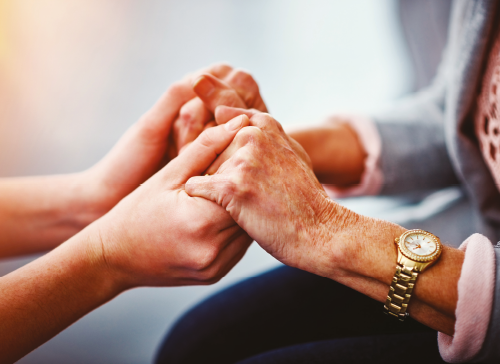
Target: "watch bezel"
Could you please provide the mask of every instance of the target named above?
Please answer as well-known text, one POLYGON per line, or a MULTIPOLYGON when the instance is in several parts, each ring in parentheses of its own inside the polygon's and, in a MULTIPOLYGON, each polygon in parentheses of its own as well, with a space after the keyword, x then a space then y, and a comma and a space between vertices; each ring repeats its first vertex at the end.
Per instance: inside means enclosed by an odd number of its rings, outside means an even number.
POLYGON ((426 262, 430 262, 436 260, 440 255, 442 251, 442 245, 438 237, 424 230, 417 229, 413 230, 409 230, 402 234, 397 240, 398 247, 402 254, 413 261, 425 263, 426 262), (436 244, 436 250, 431 254, 422 256, 411 252, 404 243, 407 236, 411 235, 413 234, 420 234, 425 235, 432 239, 436 244))

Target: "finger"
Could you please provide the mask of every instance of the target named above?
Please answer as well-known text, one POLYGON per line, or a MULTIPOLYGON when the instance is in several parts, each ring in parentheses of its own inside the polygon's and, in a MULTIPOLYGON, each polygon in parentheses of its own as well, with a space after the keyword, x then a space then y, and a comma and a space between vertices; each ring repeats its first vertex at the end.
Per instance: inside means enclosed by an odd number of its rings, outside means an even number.
POLYGON ((256 114, 260 112, 257 110, 238 108, 221 105, 216 108, 214 114, 216 123, 220 125, 225 123, 230 120, 240 115, 245 115, 249 118, 253 117, 256 114))
POLYGON ((177 116, 182 105, 197 95, 193 92, 191 82, 175 82, 160 98, 151 109, 142 116, 139 121, 130 128, 108 154, 96 167, 103 170, 103 175, 108 176, 113 181, 117 178, 123 178, 141 183, 155 173, 163 157, 162 153, 150 152, 156 150, 158 146, 164 144, 166 149, 172 124, 177 116), (150 168, 144 168, 143 158, 148 158, 150 168))
POLYGON ((187 148, 191 143, 192 142, 185 144, 178 152, 178 154, 180 154, 187 149, 187 148))
POLYGON ((212 127, 217 126, 216 122, 213 120, 205 124, 204 129, 205 130, 212 127))
POLYGON ((213 175, 218 171, 222 164, 231 158, 236 152, 247 144, 250 140, 254 143, 257 136, 256 134, 263 134, 257 127, 250 126, 237 133, 237 135, 230 144, 217 158, 210 166, 206 171, 207 174, 213 175))
POLYGON ((193 90, 200 98, 211 112, 214 112, 216 107, 220 105, 223 105, 242 108, 247 108, 246 104, 236 91, 220 80, 209 74, 203 74, 193 82, 193 90))
POLYGON ((240 147, 238 144, 234 143, 234 139, 232 143, 217 157, 217 158, 208 168, 205 173, 209 175, 214 175, 219 169, 224 162, 231 158, 231 157, 240 147))
POLYGON ((182 106, 180 110, 179 117, 175 122, 174 127, 174 131, 176 134, 176 141, 178 152, 188 143, 196 139, 204 129, 205 124, 213 118, 212 114, 205 106, 202 100, 197 97, 192 99, 182 106))
POLYGON ((251 74, 241 69, 234 69, 229 72, 227 76, 222 79, 232 88, 235 89, 238 94, 249 108, 254 108, 262 112, 267 112, 267 108, 261 96, 258 84, 255 80, 251 75, 251 74))
POLYGON ((224 277, 243 257, 253 241, 253 239, 249 237, 247 233, 240 229, 239 230, 235 237, 229 241, 219 254, 212 264, 200 273, 202 281, 207 276, 207 283, 212 284, 224 277))
POLYGON ((233 118, 237 115, 246 115, 250 120, 250 125, 255 126, 263 130, 273 131, 278 132, 284 134, 284 131, 280 123, 277 121, 270 115, 266 113, 259 112, 258 110, 247 110, 239 108, 230 107, 224 106, 218 106, 215 112, 215 117, 216 121, 219 125, 224 123, 229 118, 233 118))
POLYGON ((209 73, 210 74, 217 78, 222 79, 226 78, 233 70, 233 67, 226 63, 220 62, 222 63, 216 63, 189 74, 187 74, 182 80, 187 80, 192 83, 194 80, 203 74, 209 73))
POLYGON ((227 77, 227 75, 231 73, 233 71, 233 67, 232 66, 228 64, 223 62, 219 62, 211 65, 207 67, 205 72, 201 72, 204 73, 208 73, 219 79, 223 79, 227 77))
POLYGON ((225 208, 225 201, 227 204, 226 197, 229 201, 232 198, 233 184, 226 175, 216 174, 217 175, 205 176, 197 176, 189 178, 185 185, 185 192, 192 197, 200 197, 216 203, 225 208))
MULTIPOLYGON (((207 129, 218 125, 216 123, 215 121, 211 121, 207 123, 206 123, 204 127, 203 126, 203 131, 207 129)), ((178 154, 182 153, 191 143, 191 141, 185 143, 184 146, 182 146, 178 152, 178 154)), ((209 173, 208 171, 207 173, 209 173)))
POLYGON ((221 152, 230 144, 234 137, 240 129, 248 125, 249 119, 245 116, 241 116, 232 120, 225 125, 207 129, 193 142, 186 149, 186 150, 175 159, 163 170, 164 174, 174 183, 184 183, 189 177, 199 175, 206 170, 221 152))

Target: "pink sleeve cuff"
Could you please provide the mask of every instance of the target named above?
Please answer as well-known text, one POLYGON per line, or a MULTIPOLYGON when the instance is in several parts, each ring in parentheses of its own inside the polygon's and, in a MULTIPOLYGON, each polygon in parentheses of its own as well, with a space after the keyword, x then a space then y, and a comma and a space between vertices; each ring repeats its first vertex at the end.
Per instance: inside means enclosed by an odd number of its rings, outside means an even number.
POLYGON ((455 332, 453 338, 443 333, 438 333, 438 343, 441 356, 448 363, 460 363, 469 361, 478 354, 483 344, 487 331, 492 309, 495 279, 495 254, 491 242, 481 234, 474 234, 461 244, 459 249, 466 252, 458 285, 458 300, 455 315, 456 315, 455 332))
POLYGON ((358 196, 377 195, 381 190, 383 182, 383 176, 379 167, 379 163, 381 152, 381 139, 374 122, 370 119, 366 117, 357 115, 335 115, 334 118, 346 122, 356 132, 361 143, 367 155, 365 159, 365 168, 359 184, 348 188, 341 188, 330 185, 324 185, 325 190, 331 198, 342 198, 358 196))

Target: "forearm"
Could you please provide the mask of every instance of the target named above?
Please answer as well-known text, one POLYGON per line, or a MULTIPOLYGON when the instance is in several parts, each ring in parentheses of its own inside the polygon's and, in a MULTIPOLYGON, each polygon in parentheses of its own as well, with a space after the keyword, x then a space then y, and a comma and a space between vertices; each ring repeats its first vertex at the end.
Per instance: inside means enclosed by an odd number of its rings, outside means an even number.
POLYGON ((116 296, 120 291, 119 285, 111 277, 99 251, 99 244, 95 244, 92 235, 84 231, 42 257, 0 279, 0 343, 0 362, 5 363, 14 362, 51 338, 89 312, 116 296))
MULTIPOLYGON (((335 204, 335 213, 327 224, 329 231, 325 236, 325 241, 323 254, 324 260, 318 266, 319 274, 335 280, 367 295, 381 302, 385 302, 389 291, 389 287, 396 271, 397 251, 393 240, 407 230, 395 224, 380 220, 361 216, 335 204), (338 216, 343 216, 340 225, 338 216)), ((408 310, 412 318, 436 330, 452 335, 454 331, 455 311, 458 298, 457 288, 463 262, 464 255, 462 251, 445 246, 442 255, 436 263, 420 274, 414 289, 408 310)))
POLYGON ((359 183, 364 169, 364 162, 366 154, 362 147, 355 131, 346 123, 336 119, 322 126, 300 130, 288 134, 299 143, 307 153, 311 159, 314 171, 319 181, 324 184, 333 184, 341 187, 359 183))
POLYGON ((34 253, 49 250, 71 237, 103 213, 99 211, 93 211, 91 204, 87 196, 89 186, 82 182, 79 174, 68 175, 4 179, 0 180, 0 257, 34 253))

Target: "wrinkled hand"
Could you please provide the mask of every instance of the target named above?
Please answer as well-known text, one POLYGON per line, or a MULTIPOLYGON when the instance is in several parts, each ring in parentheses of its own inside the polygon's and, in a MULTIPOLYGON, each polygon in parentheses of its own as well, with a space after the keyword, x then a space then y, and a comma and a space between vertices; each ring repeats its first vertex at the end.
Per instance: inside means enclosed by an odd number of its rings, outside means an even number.
POLYGON ((234 221, 225 210, 216 204, 205 199, 189 196, 184 190, 184 184, 190 177, 202 174, 213 161, 230 143, 238 131, 249 122, 247 117, 241 116, 228 126, 220 126, 208 129, 179 156, 119 203, 107 214, 89 227, 90 234, 96 237, 94 250, 101 252, 102 258, 112 275, 127 287, 147 285, 154 286, 171 286, 213 283, 221 278, 241 259, 252 240, 234 221))
MULTIPOLYGON (((245 115, 252 119, 251 124, 258 127, 266 128, 265 122, 261 121, 260 117, 253 119, 252 117, 260 113, 258 110, 252 109, 247 110, 223 106, 218 106, 216 109, 215 116, 217 124, 221 125, 226 123, 230 120, 239 115, 245 115)), ((247 143, 247 138, 244 136, 237 136, 230 145, 217 159, 209 168, 207 171, 208 174, 214 174, 223 163, 228 159, 239 149, 247 143)), ((312 169, 311 161, 308 154, 304 150, 300 144, 291 137, 286 134, 279 123, 276 125, 280 132, 280 138, 284 138, 289 145, 304 164, 306 166, 310 169, 312 169)))
POLYGON ((316 264, 322 254, 324 237, 322 229, 330 217, 333 202, 329 199, 310 168, 302 159, 300 147, 291 143, 279 123, 267 114, 257 113, 250 118, 250 126, 240 130, 233 142, 239 147, 226 161, 222 163, 215 174, 211 176, 193 177, 186 182, 186 192, 191 196, 203 197, 224 207, 241 227, 268 252, 283 263, 300 268, 316 264))

